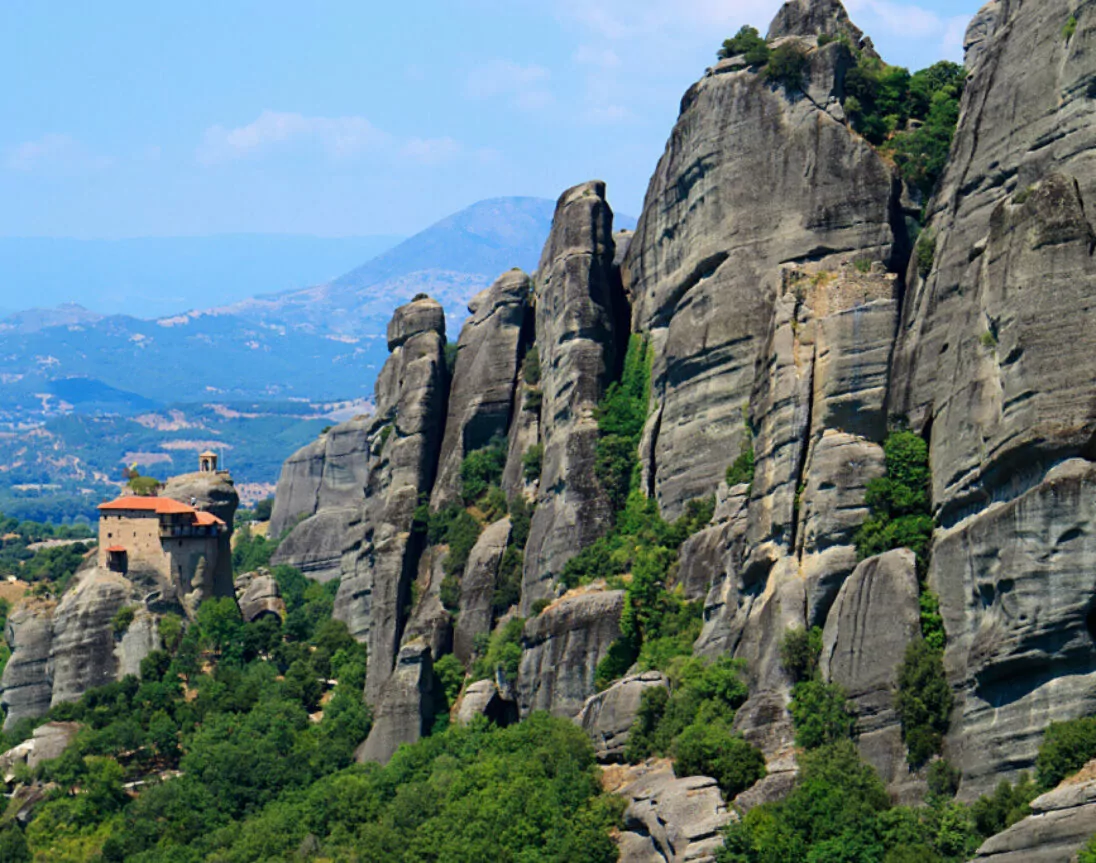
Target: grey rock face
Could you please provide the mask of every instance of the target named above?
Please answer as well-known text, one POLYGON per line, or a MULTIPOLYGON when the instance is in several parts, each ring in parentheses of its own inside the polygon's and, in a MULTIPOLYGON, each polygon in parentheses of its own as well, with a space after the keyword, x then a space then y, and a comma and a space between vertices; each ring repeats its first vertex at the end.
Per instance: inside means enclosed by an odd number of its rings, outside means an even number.
POLYGON ((476 637, 491 632, 494 620, 493 601, 500 563, 510 538, 511 524, 508 517, 488 526, 481 535, 470 553, 461 583, 460 610, 455 626, 453 652, 466 666, 473 657, 476 637))
POLYGON ((49 669, 49 657, 52 640, 52 619, 55 603, 46 601, 25 601, 16 607, 8 617, 5 638, 13 652, 4 670, 0 701, 6 713, 4 727, 9 730, 22 719, 41 716, 47 712, 51 704, 52 684, 49 669))
POLYGON ((420 559, 414 590, 418 600, 411 612, 402 637, 404 645, 416 639, 423 641, 429 646, 432 656, 440 657, 452 651, 453 637, 453 619, 441 602, 441 586, 445 576, 443 562, 449 551, 448 546, 429 547, 420 559))
POLYGON ((532 334, 526 320, 532 286, 529 278, 518 269, 503 275, 488 289, 477 295, 468 306, 471 316, 464 325, 460 336, 438 473, 430 501, 434 510, 461 501, 460 467, 465 455, 488 444, 495 437, 505 438, 509 429, 518 372, 526 342, 532 334))
POLYGON ((322 509, 353 506, 360 502, 368 479, 369 438, 370 418, 359 418, 335 426, 295 453, 284 463, 278 483, 270 526, 271 535, 278 536, 291 528, 303 516, 311 516, 322 509))
POLYGON ((714 861, 715 852, 723 845, 722 829, 732 820, 715 780, 705 777, 676 778, 668 761, 653 761, 641 770, 643 775, 617 792, 629 801, 626 811, 621 859, 622 863, 650 860, 680 863, 687 861, 714 861), (650 840, 644 842, 631 837, 650 840))
POLYGON ((74 587, 64 594, 53 615, 50 661, 52 685, 51 705, 76 700, 88 689, 109 683, 117 679, 118 669, 112 620, 118 611, 133 600, 131 583, 119 574, 102 570, 93 570, 82 574, 74 587))
POLYGON ((825 624, 820 669, 825 679, 842 687, 856 712, 861 754, 888 784, 904 778, 908 774, 899 720, 894 709, 894 696, 897 690, 898 670, 908 645, 920 635, 919 588, 914 554, 904 548, 863 561, 843 585, 825 624))
POLYGON ((291 456, 283 466, 277 487, 269 531, 275 537, 289 531, 274 555, 272 563, 293 566, 316 580, 329 580, 337 575, 348 528, 363 500, 368 479, 370 462, 369 418, 361 418, 338 425, 291 456))
POLYGON ((569 558, 598 538, 609 527, 610 506, 594 474, 597 427, 595 408, 603 396, 615 361, 615 318, 621 311, 622 296, 614 283, 612 217, 602 182, 591 182, 570 189, 561 196, 536 278, 536 335, 542 372, 543 404, 541 413, 544 462, 536 509, 526 550, 521 611, 527 615, 535 601, 549 597, 554 579, 569 558))
POLYGON ((523 717, 536 710, 546 710, 557 716, 572 718, 578 714, 588 697, 595 692, 594 679, 597 665, 620 634, 620 620, 624 599, 624 591, 594 591, 563 598, 526 623, 524 633, 524 650, 518 677, 518 703, 523 717))
POLYGON ((583 706, 575 721, 591 737, 599 763, 607 763, 621 760, 630 735, 631 728, 638 714, 645 692, 653 688, 669 689, 669 681, 661 672, 653 671, 623 678, 604 691, 590 697, 583 706))
POLYGON ((359 762, 373 761, 383 764, 387 763, 400 745, 414 743, 427 733, 434 718, 433 665, 430 649, 423 641, 418 640, 401 647, 395 668, 385 682, 376 704, 373 726, 367 739, 358 749, 356 757, 359 762))
POLYGON ((810 626, 822 626, 838 590, 857 565, 858 557, 854 542, 855 533, 871 514, 864 502, 868 482, 885 474, 883 447, 858 437, 828 428, 811 446, 800 503, 801 529, 798 536, 798 552, 807 589, 807 621, 810 626))
POLYGON ((361 504, 356 507, 336 507, 322 509, 297 524, 281 542, 271 558, 271 565, 287 565, 298 569, 310 578, 323 582, 339 577, 344 547, 351 530, 351 525, 357 522, 361 504))
POLYGON ((1091 254, 1094 233, 1086 213, 1096 193, 1096 176, 1088 156, 1096 145, 1088 88, 1092 77, 1093 18, 1080 14, 1076 33, 1067 41, 1061 28, 1077 7, 1061 0, 1039 3, 1000 2, 984 13, 996 16, 971 68, 952 156, 930 208, 935 256, 926 277, 911 265, 896 353, 890 407, 930 438, 934 504, 941 528, 934 546, 930 583, 940 595, 950 642, 945 664, 961 698, 961 713, 949 738, 949 749, 962 753, 963 797, 976 796, 1031 765, 1041 731, 1051 721, 1093 712, 1096 652, 1084 618, 1091 606, 1092 538, 1096 530, 1089 494, 1091 461, 1096 455, 1096 353, 1091 348, 1096 325, 1096 265, 1091 254))
POLYGON ((6 635, 13 652, 0 683, 0 701, 7 711, 5 725, 8 729, 22 718, 42 716, 52 705, 77 699, 88 690, 139 672, 140 662, 161 644, 157 629, 158 618, 145 607, 141 594, 133 583, 118 573, 90 567, 78 572, 72 585, 59 602, 28 599, 19 604, 9 617, 6 635), (124 605, 134 608, 134 619, 123 633, 114 632, 113 620, 116 614, 124 605))
MULTIPOLYGON (((655 349, 653 397, 662 415, 653 449, 655 492, 664 517, 675 518, 690 499, 711 494, 748 438, 747 417, 766 418, 750 407, 756 368, 764 366, 776 315, 783 314, 789 334, 779 338, 812 353, 808 341, 789 338, 798 309, 780 311, 782 298, 797 291, 785 281, 783 265, 799 264, 807 270, 801 291, 828 292, 827 278, 860 258, 904 267, 907 242, 899 214, 899 187, 892 169, 868 144, 827 111, 843 91, 848 49, 834 43, 810 52, 810 98, 790 96, 750 69, 712 74, 694 85, 684 98, 681 115, 649 187, 642 216, 623 263, 626 284, 633 300, 633 328, 648 334, 655 349)), ((858 305, 850 294, 832 312, 807 299, 817 318, 858 305)), ((799 357, 786 358, 810 394, 810 375, 799 357)), ((800 422, 806 422, 809 403, 802 408, 800 422)))
POLYGON ((974 17, 971 21, 966 32, 964 41, 965 65, 968 70, 973 69, 978 63, 1002 19, 1008 15, 1008 8, 1012 5, 1010 0, 990 0, 974 17))
MULTIPOLYGON (((1096 780, 1083 778, 1077 781, 1068 780, 1056 789, 1037 798, 1030 804, 1033 814, 985 842, 979 849, 974 863, 1054 863, 1076 859, 1075 855, 1096 831, 1096 780)), ((1091 777, 1096 766, 1091 761, 1082 772, 1081 777, 1091 777)))
POLYGON ((274 615, 283 621, 286 615, 286 607, 277 582, 268 571, 262 570, 257 572, 241 574, 235 581, 236 596, 243 619, 248 622, 252 622, 264 615, 274 615))
POLYGON ((991 505, 982 513, 940 533, 934 546, 930 583, 938 591, 949 640, 945 661, 950 678, 959 684, 957 716, 948 742, 965 777, 960 793, 966 799, 990 792, 1000 779, 1032 767, 1044 731, 1049 723, 1091 714, 1096 706, 1096 654, 1092 634, 1092 598, 1096 591, 1096 573, 1091 564, 1096 548, 1096 465, 1077 458, 1050 471, 1043 482, 1013 501, 991 505))
POLYGON ((834 37, 843 35, 848 36, 852 44, 869 51, 876 56, 869 40, 865 40, 863 32, 851 22, 845 9, 839 0, 789 0, 778 12, 770 27, 767 37, 770 41, 790 36, 803 37, 815 37, 823 35, 834 37))
POLYGON ((482 680, 470 684, 462 695, 456 719, 459 724, 464 725, 471 723, 476 716, 484 716, 499 726, 507 726, 517 721, 518 715, 516 704, 503 698, 495 683, 489 680, 482 680))
POLYGON ((0 754, 0 775, 5 783, 13 782, 16 767, 24 764, 32 770, 45 761, 60 757, 71 742, 81 727, 78 723, 68 722, 48 722, 35 729, 31 738, 0 754))
POLYGON ((116 678, 121 679, 128 675, 140 677, 140 664, 152 651, 162 648, 162 643, 158 631, 159 617, 143 607, 136 607, 133 621, 115 642, 116 678))
POLYGON ((349 528, 342 561, 340 589, 335 602, 335 616, 347 623, 352 634, 368 645, 367 699, 375 703, 394 665, 406 622, 412 582, 416 576, 424 538, 411 532, 414 511, 421 497, 429 493, 435 477, 445 413, 446 385, 444 315, 440 305, 427 297, 397 309, 388 330, 391 353, 376 384, 376 415, 370 425, 369 438, 373 458, 363 504, 349 528))

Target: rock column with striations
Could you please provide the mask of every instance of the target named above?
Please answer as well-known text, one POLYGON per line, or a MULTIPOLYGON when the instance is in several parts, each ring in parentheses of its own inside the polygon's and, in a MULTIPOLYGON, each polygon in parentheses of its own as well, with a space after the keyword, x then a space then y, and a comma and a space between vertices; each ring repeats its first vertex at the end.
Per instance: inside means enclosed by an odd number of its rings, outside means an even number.
POLYGON ((422 548, 422 537, 411 531, 416 507, 433 486, 444 424, 447 382, 444 356, 445 328, 443 307, 428 297, 422 296, 397 309, 388 328, 389 357, 376 384, 376 413, 370 425, 372 460, 364 502, 350 531, 341 567, 342 579, 335 603, 335 616, 347 623, 353 635, 368 645, 367 699, 374 704, 396 661, 422 548))
POLYGON ((549 597, 566 561, 608 530, 612 510, 594 472, 598 431, 595 410, 607 387, 617 358, 615 323, 623 298, 614 285, 612 213, 606 200, 604 182, 589 182, 566 191, 558 202, 552 229, 535 279, 536 337, 540 359, 543 396, 541 422, 544 457, 538 497, 525 557, 522 598, 522 612, 527 615, 535 601, 549 597))

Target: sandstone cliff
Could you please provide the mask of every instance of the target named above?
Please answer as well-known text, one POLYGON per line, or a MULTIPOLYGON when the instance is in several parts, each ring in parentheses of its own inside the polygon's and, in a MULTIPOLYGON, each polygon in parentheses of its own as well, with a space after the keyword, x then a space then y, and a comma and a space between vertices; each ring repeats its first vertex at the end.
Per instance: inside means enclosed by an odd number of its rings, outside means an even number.
MULTIPOLYGON (((485 714, 502 723, 541 709, 576 720, 589 734, 603 763, 619 760, 646 691, 670 688, 662 673, 621 669, 616 684, 596 693, 597 669, 625 630, 632 573, 575 587, 560 582, 566 563, 610 532, 615 513, 598 470, 599 404, 622 374, 629 339, 647 344, 652 358, 650 394, 633 482, 669 522, 714 495, 713 518, 684 542, 669 578, 682 598, 705 605, 696 656, 741 659, 751 691, 734 727, 768 756, 769 777, 734 803, 741 811, 788 793, 797 772, 788 704, 793 682, 781 662, 780 641, 790 627, 822 630, 821 676, 845 689, 855 715, 861 756, 878 770, 895 798, 916 802, 924 793, 924 774, 909 770, 895 703, 898 665, 922 629, 923 578, 939 596, 947 639, 946 672, 957 701, 944 752, 962 774, 961 797, 972 798, 1030 766, 1047 724, 1092 712, 1096 696, 1096 369, 1090 333, 1096 330, 1096 233, 1087 215, 1096 179, 1090 168, 1094 26, 1087 14, 1068 37, 1061 29, 1077 3, 994 0, 975 19, 967 36, 969 77, 951 158, 918 240, 909 233, 920 215, 892 160, 854 130, 846 117, 846 82, 859 57, 875 51, 836 0, 790 0, 775 17, 768 38, 803 53, 802 86, 778 81, 735 57, 720 61, 686 92, 633 235, 615 235, 605 185, 595 180, 564 191, 536 274, 509 271, 473 300, 453 355, 441 306, 424 295, 396 310, 387 334, 390 356, 376 384, 376 415, 336 427, 286 461, 271 528, 284 537, 276 558, 319 578, 340 577, 335 613, 368 648, 366 692, 377 719, 358 757, 380 762, 429 731, 443 705, 433 668, 451 652, 469 672, 490 650, 506 659, 465 690, 454 719, 485 714), (854 537, 869 516, 868 487, 887 471, 883 443, 893 429, 907 426, 930 444, 934 536, 922 572, 909 549, 862 558, 854 537), (469 455, 489 445, 505 463, 494 477, 512 508, 465 500, 461 469, 469 455), (465 518, 463 535, 438 540, 435 518, 455 511, 465 518), (753 466, 748 476, 726 471, 741 455, 753 466)), ((155 643, 144 617, 113 644, 104 629, 119 604, 144 601, 137 586, 88 575, 55 606, 27 604, 8 620, 15 651, 3 680, 9 722, 120 674, 155 643)), ((730 815, 713 779, 673 776, 654 763, 627 784, 626 860, 666 860, 711 854, 730 815)), ((1060 831, 1064 849, 1090 820, 1087 788, 1039 801, 1035 818, 981 855, 1003 860, 1034 846, 1042 824, 1079 816, 1060 831)), ((248 616, 279 612, 271 586, 260 576, 238 586, 248 616)))
POLYGON ((1090 347, 1096 321, 1094 231, 1085 210, 1096 194, 1096 178, 1089 159, 1096 137, 1091 120, 1093 18, 1080 13, 1072 37, 1063 30, 1077 4, 1052 0, 1042 3, 994 2, 976 18, 967 42, 972 46, 971 71, 951 158, 930 209, 920 264, 912 263, 895 356, 890 407, 930 440, 934 505, 939 523, 929 581, 940 594, 949 640, 947 668, 960 697, 950 740, 964 773, 964 797, 986 792, 1001 777, 1030 765, 1045 725, 1091 711, 1096 688, 1094 517, 1091 504, 1096 454, 1096 357, 1090 347))

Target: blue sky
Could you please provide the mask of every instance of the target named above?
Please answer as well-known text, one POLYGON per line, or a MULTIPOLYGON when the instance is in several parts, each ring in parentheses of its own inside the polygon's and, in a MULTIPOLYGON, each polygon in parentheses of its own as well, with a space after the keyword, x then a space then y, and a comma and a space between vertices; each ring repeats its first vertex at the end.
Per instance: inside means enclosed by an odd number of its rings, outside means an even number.
MULTIPOLYGON (((780 0, 415 0, 403 3, 350 0, 166 3, 66 0, 5 0, 0 6, 0 187, 0 235, 103 238, 261 232, 322 235, 408 234, 479 199, 501 195, 557 196, 565 187, 592 177, 603 178, 616 209, 638 216, 645 188, 671 129, 682 92, 712 63, 719 43, 746 22, 765 30, 780 0)), ((847 0, 849 12, 889 61, 918 69, 942 58, 961 60, 962 32, 981 0, 847 0)))

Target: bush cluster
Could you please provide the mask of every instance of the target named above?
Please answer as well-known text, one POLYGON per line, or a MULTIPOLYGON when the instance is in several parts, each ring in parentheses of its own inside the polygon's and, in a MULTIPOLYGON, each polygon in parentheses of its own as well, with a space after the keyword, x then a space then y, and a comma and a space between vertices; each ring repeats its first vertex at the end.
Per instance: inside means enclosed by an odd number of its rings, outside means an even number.
POLYGON ((634 476, 638 468, 637 449, 648 412, 653 354, 643 336, 633 335, 630 339, 621 380, 611 384, 597 410, 599 435, 596 452, 595 473, 610 501, 614 512, 622 510, 635 483, 634 476))
POLYGON ((806 76, 809 66, 809 60, 806 50, 795 42, 786 42, 771 52, 768 65, 766 69, 766 78, 782 85, 790 92, 799 92, 803 90, 806 76))
POLYGON ((917 555, 920 570, 924 572, 931 544, 934 525, 930 510, 930 476, 928 446, 922 438, 910 431, 896 431, 889 435, 884 444, 886 476, 869 481, 867 488, 866 501, 872 515, 856 534, 855 541, 861 560, 897 548, 909 548, 917 555))
POLYGON ((644 692, 639 712, 631 729, 625 755, 627 762, 638 763, 654 755, 671 755, 675 760, 675 773, 679 776, 706 775, 716 779, 728 801, 766 775, 763 754, 732 730, 735 712, 747 698, 748 690, 740 675, 741 664, 725 657, 706 665, 695 657, 679 657, 668 667, 672 691, 656 686, 644 692))
POLYGON ((728 59, 742 55, 749 66, 761 66, 769 62, 770 50, 766 41, 755 27, 743 26, 734 37, 725 40, 717 55, 721 59, 728 59))
POLYGON ((948 730, 953 702, 953 695, 944 671, 942 652, 920 638, 909 645, 899 669, 898 682, 899 689, 895 701, 895 708, 901 720, 903 739, 906 743, 910 765, 918 769, 942 749, 943 736, 948 730))
POLYGON ((882 147, 893 156, 904 178, 927 198, 932 192, 946 164, 958 120, 959 106, 966 78, 965 72, 959 64, 943 61, 911 75, 906 68, 888 65, 877 59, 862 54, 856 67, 847 74, 845 84, 846 97, 845 108, 855 128, 874 145, 882 147))

